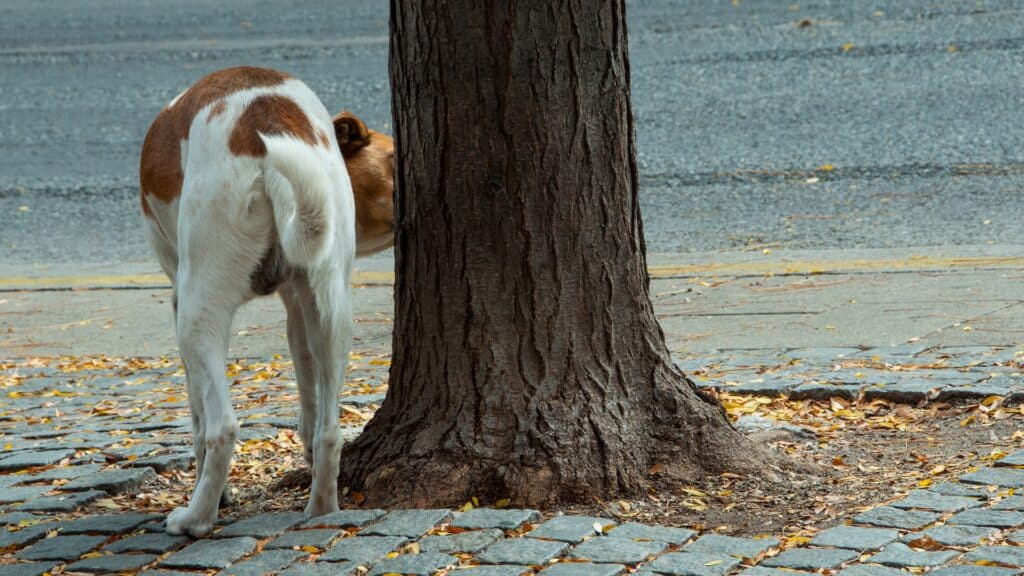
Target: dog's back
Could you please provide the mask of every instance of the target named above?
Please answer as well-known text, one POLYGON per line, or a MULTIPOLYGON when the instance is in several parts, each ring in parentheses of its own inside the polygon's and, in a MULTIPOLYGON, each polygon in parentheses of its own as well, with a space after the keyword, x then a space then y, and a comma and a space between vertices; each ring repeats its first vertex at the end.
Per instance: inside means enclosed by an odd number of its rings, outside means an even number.
POLYGON ((323 257, 334 225, 346 226, 353 216, 352 192, 337 145, 332 119, 313 92, 300 81, 273 70, 243 67, 211 73, 169 103, 159 114, 145 138, 140 163, 141 202, 150 238, 164 270, 173 281, 177 275, 178 257, 189 239, 179 237, 179 213, 187 203, 193 210, 184 225, 191 228, 198 220, 214 220, 218 224, 209 231, 213 238, 191 237, 198 251, 226 241, 244 244, 258 261, 280 247, 285 260, 295 264, 305 264, 323 257))

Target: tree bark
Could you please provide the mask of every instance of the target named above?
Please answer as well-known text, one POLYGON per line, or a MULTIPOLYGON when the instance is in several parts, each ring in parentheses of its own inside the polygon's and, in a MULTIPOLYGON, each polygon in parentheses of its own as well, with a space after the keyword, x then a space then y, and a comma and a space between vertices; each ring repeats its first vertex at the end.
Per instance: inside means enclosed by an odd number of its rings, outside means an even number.
POLYGON ((698 390, 673 364, 651 305, 639 206, 634 124, 631 112, 625 10, 623 0, 439 0, 416 2, 391 0, 390 70, 398 163, 394 350, 387 398, 362 435, 343 449, 341 485, 362 491, 372 505, 456 505, 474 496, 486 499, 509 498, 518 505, 541 506, 637 492, 645 488, 652 466, 687 480, 708 473, 762 470, 769 456, 734 431, 718 401, 698 390))

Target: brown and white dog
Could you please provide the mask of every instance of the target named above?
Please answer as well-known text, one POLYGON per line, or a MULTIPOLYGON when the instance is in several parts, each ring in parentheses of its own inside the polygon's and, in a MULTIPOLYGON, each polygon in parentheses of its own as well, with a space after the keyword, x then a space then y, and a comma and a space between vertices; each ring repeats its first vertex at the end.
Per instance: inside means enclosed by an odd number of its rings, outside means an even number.
POLYGON ((167 520, 167 532, 202 537, 211 531, 226 483, 238 425, 232 409, 225 369, 231 323, 238 306, 256 296, 279 292, 287 312, 287 331, 301 402, 299 430, 314 477, 306 513, 315 517, 338 509, 336 481, 339 469, 338 386, 343 379, 352 338, 350 282, 353 257, 383 250, 392 244, 394 150, 391 138, 367 129, 360 119, 345 112, 332 118, 314 93, 301 81, 274 70, 242 67, 211 73, 169 103, 158 115, 145 138, 140 161, 141 203, 150 242, 172 284, 178 345, 187 376, 197 470, 195 490, 187 507, 172 511, 167 520))

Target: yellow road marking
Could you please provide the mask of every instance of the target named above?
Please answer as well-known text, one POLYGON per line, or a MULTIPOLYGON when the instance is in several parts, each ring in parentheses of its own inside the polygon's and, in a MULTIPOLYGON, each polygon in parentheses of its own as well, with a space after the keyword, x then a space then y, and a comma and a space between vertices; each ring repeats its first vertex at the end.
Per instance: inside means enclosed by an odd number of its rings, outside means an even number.
MULTIPOLYGON (((755 260, 739 262, 653 266, 648 267, 651 278, 667 278, 685 276, 729 276, 752 275, 841 273, 893 270, 901 271, 970 268, 1024 268, 1024 256, 990 257, 943 257, 913 256, 908 258, 894 259, 811 260, 789 261, 775 259, 759 261, 755 260)), ((0 277, 0 290, 28 290, 46 288, 96 288, 130 286, 145 288, 170 286, 164 274, 134 274, 122 275, 41 276, 0 277)), ((374 271, 356 271, 353 275, 353 284, 388 285, 394 282, 394 272, 374 271)))

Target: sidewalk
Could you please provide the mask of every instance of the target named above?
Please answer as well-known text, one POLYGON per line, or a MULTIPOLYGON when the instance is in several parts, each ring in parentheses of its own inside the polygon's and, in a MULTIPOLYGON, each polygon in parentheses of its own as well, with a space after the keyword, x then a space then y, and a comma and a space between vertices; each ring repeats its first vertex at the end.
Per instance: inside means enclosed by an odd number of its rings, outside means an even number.
MULTIPOLYGON (((0 268, 0 576, 64 573, 241 574, 433 574, 453 566, 452 576, 657 574, 669 576, 809 576, 813 572, 857 576, 906 576, 923 572, 940 576, 1000 576, 1020 573, 1024 563, 1024 497, 1013 494, 1024 487, 1024 452, 1019 447, 1020 407, 996 409, 1024 399, 1024 251, 1011 247, 921 250, 704 254, 651 257, 652 297, 674 354, 699 385, 724 391, 729 402, 748 405, 746 426, 761 427, 765 396, 818 399, 846 418, 863 402, 910 403, 969 400, 981 403, 969 417, 1002 419, 1003 427, 961 430, 988 435, 999 448, 939 472, 902 480, 913 489, 859 495, 865 505, 841 523, 750 538, 718 534, 709 526, 665 527, 618 517, 577 515, 545 516, 531 510, 484 508, 422 511, 349 509, 311 523, 301 519, 302 492, 279 491, 265 498, 274 481, 302 461, 295 433, 296 393, 287 357, 281 306, 271 298, 251 303, 240 316, 233 355, 252 359, 229 367, 242 430, 230 484, 242 488, 241 502, 228 509, 214 541, 163 535, 165 511, 184 502, 192 482, 188 409, 174 347, 167 288, 152 266, 79 267, 75 269, 0 268), (70 356, 57 362, 32 359, 52 355, 70 356)), ((356 294, 359 339, 342 395, 344 437, 353 438, 384 397, 391 330, 390 260, 361 261, 356 294)), ((917 448, 906 446, 907 463, 917 448)))

